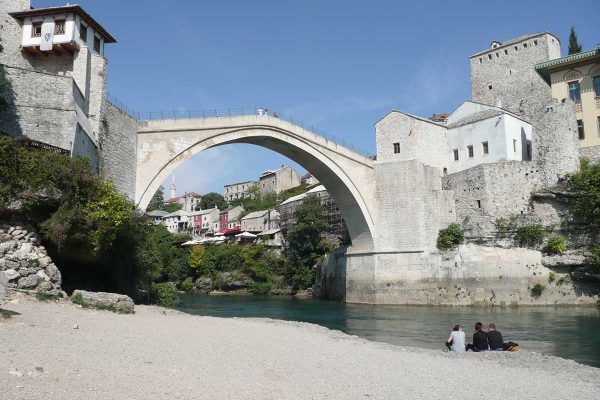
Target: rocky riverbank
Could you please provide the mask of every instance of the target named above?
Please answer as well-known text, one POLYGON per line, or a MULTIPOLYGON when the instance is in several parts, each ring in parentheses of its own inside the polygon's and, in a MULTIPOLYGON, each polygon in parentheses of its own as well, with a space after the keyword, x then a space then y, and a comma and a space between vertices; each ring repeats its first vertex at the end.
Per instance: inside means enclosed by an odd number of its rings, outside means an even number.
POLYGON ((134 314, 123 315, 99 310, 85 309, 66 301, 41 303, 21 295, 14 295, 2 302, 2 307, 15 313, 12 318, 0 321, 0 334, 4 343, 0 348, 0 383, 2 398, 19 399, 195 399, 247 398, 252 399, 376 398, 445 399, 597 399, 600 392, 600 369, 580 365, 573 361, 526 352, 509 353, 459 354, 400 347, 371 342, 311 324, 270 320, 213 318, 187 315, 171 310, 147 306, 136 306, 134 314), (472 376, 475 371, 484 371, 484 381, 474 386, 472 376))

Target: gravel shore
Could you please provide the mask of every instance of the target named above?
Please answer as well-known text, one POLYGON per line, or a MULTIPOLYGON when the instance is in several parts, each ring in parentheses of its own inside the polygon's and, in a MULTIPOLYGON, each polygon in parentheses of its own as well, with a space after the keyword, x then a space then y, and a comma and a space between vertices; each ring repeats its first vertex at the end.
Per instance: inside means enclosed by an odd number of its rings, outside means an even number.
POLYGON ((389 399, 600 399, 600 369, 584 366, 573 361, 521 351, 516 353, 476 353, 460 354, 399 347, 368 341, 311 324, 261 319, 230 319, 194 316, 156 307, 138 306, 134 315, 122 315, 104 311, 84 309, 65 301, 44 303, 18 295, 13 302, 3 301, 0 307, 18 313, 8 320, 0 320, 0 399, 356 399, 360 398, 389 399))

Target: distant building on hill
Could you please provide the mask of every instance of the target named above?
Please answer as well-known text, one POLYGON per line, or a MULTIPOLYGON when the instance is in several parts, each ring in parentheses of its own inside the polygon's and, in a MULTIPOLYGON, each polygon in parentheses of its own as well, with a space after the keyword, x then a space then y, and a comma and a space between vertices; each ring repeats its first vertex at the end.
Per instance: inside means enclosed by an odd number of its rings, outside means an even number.
POLYGON ((224 185, 223 194, 224 200, 229 201, 244 198, 249 196, 252 189, 257 187, 258 183, 257 181, 245 181, 224 185))
POLYGON ((173 197, 165 200, 165 204, 174 203, 180 204, 183 210, 190 212, 193 212, 200 203, 202 198, 202 196, 197 193, 193 192, 186 192, 183 196, 177 197, 173 197))
POLYGON ((243 207, 238 205, 239 206, 231 206, 220 212, 219 217, 219 232, 225 232, 228 230, 234 229, 241 226, 240 216, 244 209, 243 207))
POLYGON ((274 171, 269 170, 262 173, 259 179, 259 187, 261 196, 271 193, 279 194, 281 192, 301 185, 302 176, 297 172, 288 166, 283 166, 280 168, 274 171))
POLYGON ((318 184, 319 182, 316 177, 315 177, 309 172, 307 172, 302 178, 301 183, 305 185, 307 187, 311 187, 318 184))
POLYGON ((241 219, 241 230, 244 232, 249 232, 255 234, 272 229, 279 228, 279 213, 275 210, 260 210, 248 214, 241 219))

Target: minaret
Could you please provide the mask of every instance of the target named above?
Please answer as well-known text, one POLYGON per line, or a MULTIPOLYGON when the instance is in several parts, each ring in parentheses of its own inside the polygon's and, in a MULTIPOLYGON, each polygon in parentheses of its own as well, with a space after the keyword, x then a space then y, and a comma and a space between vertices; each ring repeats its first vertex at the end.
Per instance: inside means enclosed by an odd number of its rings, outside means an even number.
POLYGON ((177 197, 176 194, 176 189, 175 178, 173 174, 172 179, 172 181, 170 185, 170 198, 174 198, 177 197))

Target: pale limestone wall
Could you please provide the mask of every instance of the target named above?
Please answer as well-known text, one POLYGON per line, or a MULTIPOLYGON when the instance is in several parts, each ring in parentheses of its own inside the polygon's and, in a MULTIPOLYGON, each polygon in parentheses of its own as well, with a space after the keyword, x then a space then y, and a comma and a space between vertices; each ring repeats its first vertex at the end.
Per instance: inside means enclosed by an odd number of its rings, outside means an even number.
POLYGON ((537 36, 494 49, 490 49, 470 57, 472 92, 473 101, 491 105, 498 105, 520 115, 521 99, 528 99, 536 103, 548 103, 551 99, 550 88, 537 73, 533 67, 537 64, 560 56, 560 43, 556 37, 548 33, 544 33, 537 36), (537 40, 537 46, 533 42, 537 40), (526 49, 523 44, 527 44, 526 49))
POLYGON ((111 180, 114 184, 117 190, 125 195, 132 200, 135 198, 136 159, 138 121, 114 106, 109 102, 104 100, 102 104, 100 131, 100 165, 103 176, 111 180))
POLYGON ((387 162, 377 161, 375 165, 375 189, 376 233, 375 237, 376 251, 421 251, 434 248, 439 230, 455 220, 452 192, 442 190, 440 168, 429 167, 416 160, 409 161, 391 161, 387 162))
POLYGON ((443 178, 444 188, 452 190, 457 220, 469 228, 468 234, 475 236, 487 236, 495 229, 494 223, 497 218, 503 218, 507 219, 513 215, 527 214, 530 210, 530 204, 531 192, 543 186, 538 177, 536 164, 532 162, 514 161, 506 161, 492 164, 484 164, 443 178))
POLYGON ((354 254, 334 253, 325 260, 319 272, 316 287, 318 295, 325 292, 322 288, 326 288, 331 297, 354 303, 452 305, 472 305, 489 306, 578 304, 593 305, 597 300, 597 295, 593 295, 593 289, 582 284, 574 284, 570 281, 558 285, 559 279, 568 274, 561 272, 555 272, 556 281, 548 282, 551 270, 543 266, 541 252, 521 248, 504 249, 472 245, 460 245, 458 250, 441 255, 436 253, 400 253, 354 254), (531 288, 539 283, 545 287, 540 297, 532 297, 531 288))
POLYGON ((445 126, 434 122, 397 111, 392 111, 375 124, 377 152, 377 160, 382 162, 418 159, 426 165, 442 168, 448 167, 450 151, 447 144, 447 134, 445 126), (400 153, 394 154, 394 143, 400 143, 400 153))
POLYGON ((0 130, 17 137, 24 136, 71 151, 75 134, 77 118, 73 94, 73 82, 71 78, 64 76, 59 76, 17 67, 4 66, 6 77, 12 86, 8 110, 0 114, 0 130))
POLYGON ((584 157, 588 158, 590 161, 595 162, 600 162, 600 144, 599 146, 585 147, 581 147, 580 152, 581 156, 584 157))

